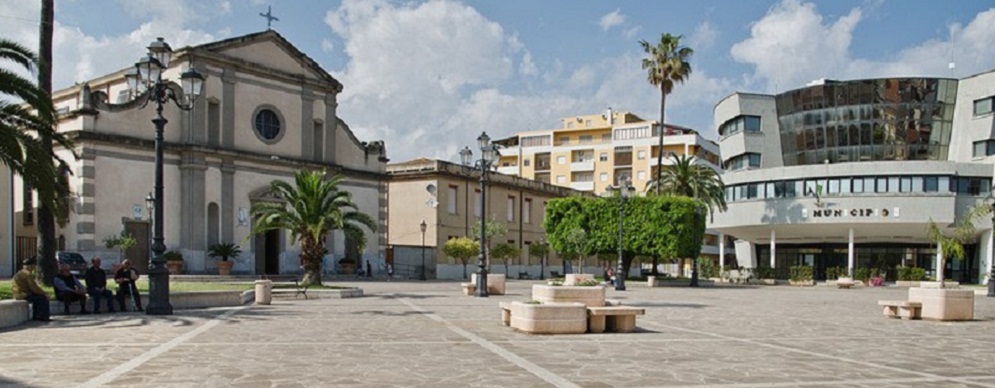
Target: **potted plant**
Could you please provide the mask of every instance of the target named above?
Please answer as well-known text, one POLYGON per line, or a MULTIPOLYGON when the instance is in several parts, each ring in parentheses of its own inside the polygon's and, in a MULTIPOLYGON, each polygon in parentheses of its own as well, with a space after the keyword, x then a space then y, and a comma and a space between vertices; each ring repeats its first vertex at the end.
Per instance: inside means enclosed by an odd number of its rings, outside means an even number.
POLYGON ((114 235, 106 237, 103 241, 107 249, 118 249, 120 254, 118 262, 114 264, 112 269, 115 273, 121 265, 120 263, 124 261, 125 257, 125 252, 132 247, 137 244, 137 240, 129 234, 124 231, 122 231, 119 236, 114 236, 114 235))
POLYGON ((791 266, 790 269, 790 284, 794 286, 814 286, 813 273, 813 268, 810 266, 791 266))
POLYGON ((167 251, 164 255, 169 273, 173 275, 181 273, 183 268, 183 258, 182 254, 176 251, 167 251))
POLYGON ((233 243, 226 242, 212 245, 208 250, 209 257, 214 258, 219 258, 222 260, 217 262, 219 275, 230 275, 234 262, 229 260, 229 258, 235 259, 242 253, 239 246, 233 243))

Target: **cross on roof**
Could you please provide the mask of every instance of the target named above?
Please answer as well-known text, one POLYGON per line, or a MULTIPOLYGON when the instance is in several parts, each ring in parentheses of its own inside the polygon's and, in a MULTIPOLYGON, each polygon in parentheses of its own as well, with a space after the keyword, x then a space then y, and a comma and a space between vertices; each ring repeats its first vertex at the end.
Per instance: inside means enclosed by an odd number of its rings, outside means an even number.
POLYGON ((272 21, 279 21, 278 17, 273 16, 271 10, 271 6, 268 6, 268 10, 267 13, 260 13, 259 15, 267 19, 267 29, 270 30, 272 21))

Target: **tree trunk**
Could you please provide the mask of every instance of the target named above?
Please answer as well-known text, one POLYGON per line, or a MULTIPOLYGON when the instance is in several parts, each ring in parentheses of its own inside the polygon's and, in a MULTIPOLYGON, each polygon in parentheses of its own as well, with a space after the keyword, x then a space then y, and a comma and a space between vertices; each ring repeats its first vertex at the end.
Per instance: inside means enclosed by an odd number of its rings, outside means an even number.
POLYGON ((463 262, 463 278, 464 280, 467 279, 467 267, 468 263, 467 262, 463 262))
MULTIPOLYGON (((43 282, 47 285, 51 285, 57 272, 56 257, 56 251, 55 222, 51 204, 41 201, 38 213, 38 234, 40 238, 40 266, 43 282)), ((38 82, 39 87, 51 98, 52 61, 54 12, 54 0, 42 0, 39 34, 39 49, 38 82)), ((52 154, 52 138, 43 132, 41 139, 46 152, 52 154)))
POLYGON ((659 262, 659 256, 655 255, 654 255, 652 259, 652 263, 653 267, 651 272, 653 276, 658 276, 658 269, 657 269, 659 262))
POLYGON ((300 256, 303 264, 304 276, 301 283, 308 285, 322 285, 321 275, 322 271, 322 259, 325 252, 324 244, 306 237, 301 239, 301 252, 300 256))
POLYGON ((661 193, 662 162, 664 153, 664 150, 665 116, 666 93, 664 91, 662 82, 660 88, 661 94, 659 131, 658 140, 658 144, 659 148, 658 153, 657 164, 656 185, 655 192, 658 197, 661 193))

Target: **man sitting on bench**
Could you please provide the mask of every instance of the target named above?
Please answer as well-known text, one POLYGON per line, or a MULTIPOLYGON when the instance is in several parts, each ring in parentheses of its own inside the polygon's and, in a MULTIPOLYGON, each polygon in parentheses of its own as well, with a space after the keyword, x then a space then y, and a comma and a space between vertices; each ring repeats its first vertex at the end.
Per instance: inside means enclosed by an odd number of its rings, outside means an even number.
POLYGON ((79 302, 81 306, 80 310, 80 314, 90 314, 86 307, 86 301, 87 297, 85 288, 79 281, 70 271, 69 266, 65 264, 60 264, 58 273, 53 282, 57 299, 63 301, 64 305, 64 314, 70 314, 70 304, 73 302, 79 302))

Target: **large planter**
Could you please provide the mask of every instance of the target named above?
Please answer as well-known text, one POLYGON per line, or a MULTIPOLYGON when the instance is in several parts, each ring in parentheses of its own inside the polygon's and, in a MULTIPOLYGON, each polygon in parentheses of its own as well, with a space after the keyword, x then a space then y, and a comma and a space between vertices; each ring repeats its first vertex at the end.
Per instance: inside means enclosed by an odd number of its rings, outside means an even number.
POLYGON ((218 261, 217 264, 219 275, 225 276, 230 275, 232 267, 233 267, 234 263, 233 261, 218 261))
POLYGON ((906 288, 919 287, 920 285, 920 281, 901 280, 897 280, 899 281, 896 281, 896 286, 899 287, 908 287, 906 288))
POLYGON ((533 285, 532 292, 532 298, 543 303, 569 303, 574 302, 581 303, 590 307, 601 307, 605 305, 605 287, 599 286, 561 286, 533 285))
POLYGON ((973 320, 974 312, 974 291, 969 289, 959 289, 955 282, 944 285, 937 282, 921 282, 920 287, 909 289, 909 301, 922 303, 921 319, 944 321, 960 321, 973 320))
POLYGON ((592 280, 594 279, 593 275, 589 274, 565 274, 565 280, 563 285, 568 286, 574 286, 585 281, 592 280))
POLYGON ((813 286, 815 285, 815 281, 811 279, 806 279, 808 280, 791 280, 789 281, 790 285, 795 286, 813 286))
POLYGON ((339 270, 338 272, 342 274, 354 274, 355 272, 355 263, 344 263, 340 262, 339 265, 339 270))
POLYGON ((182 261, 167 261, 166 264, 169 274, 175 275, 178 274, 182 273, 183 266, 184 262, 182 261))
POLYGON ((584 334, 587 330, 587 306, 580 303, 553 303, 529 304, 518 302, 512 302, 510 308, 510 326, 524 332, 536 334, 584 334))

